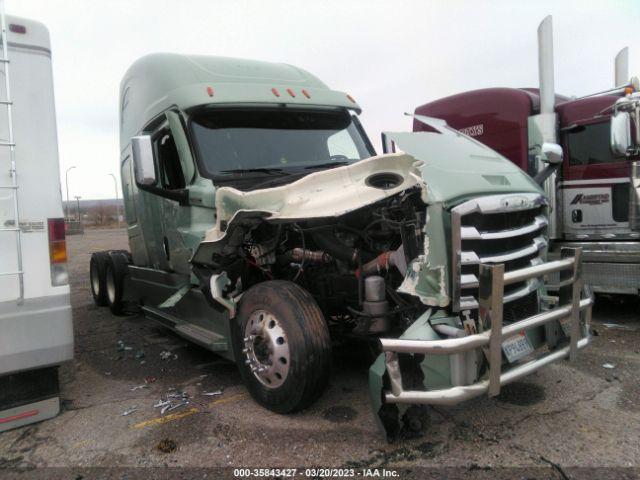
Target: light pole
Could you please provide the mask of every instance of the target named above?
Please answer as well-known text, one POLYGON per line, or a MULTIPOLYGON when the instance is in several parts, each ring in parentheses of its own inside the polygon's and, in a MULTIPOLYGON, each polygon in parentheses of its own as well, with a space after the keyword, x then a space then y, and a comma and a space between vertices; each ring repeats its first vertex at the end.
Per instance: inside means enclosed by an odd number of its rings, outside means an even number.
POLYGON ((75 197, 77 204, 77 221, 80 222, 80 200, 81 196, 75 196, 75 197))
POLYGON ((68 220, 69 216, 69 205, 70 201, 69 199, 68 178, 68 174, 70 170, 76 168, 75 166, 72 166, 67 169, 65 174, 66 186, 66 196, 67 200, 66 205, 66 217, 68 220))
POLYGON ((120 227, 120 221, 119 206, 119 202, 118 189, 117 180, 114 174, 111 173, 107 175, 109 175, 113 178, 116 198, 116 211, 117 223, 119 229, 120 227))

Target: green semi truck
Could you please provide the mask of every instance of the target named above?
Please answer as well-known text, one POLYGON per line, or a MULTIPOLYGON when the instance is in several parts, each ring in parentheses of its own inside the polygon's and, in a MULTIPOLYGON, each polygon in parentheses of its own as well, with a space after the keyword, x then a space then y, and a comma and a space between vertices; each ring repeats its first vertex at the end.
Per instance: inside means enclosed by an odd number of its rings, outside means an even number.
POLYGON ((91 259, 90 277, 94 300, 118 315, 134 307, 193 342, 236 362, 248 390, 257 402, 275 412, 286 413, 304 409, 322 394, 330 376, 332 339, 343 338, 373 342, 379 354, 369 371, 371 400, 375 415, 390 437, 421 424, 407 415, 413 404, 453 404, 481 394, 498 395, 500 387, 557 360, 574 356, 589 343, 589 320, 592 300, 580 279, 580 250, 565 249, 560 260, 546 262, 547 201, 540 187, 516 166, 492 150, 435 119, 420 117, 430 132, 383 134, 385 153, 377 154, 357 118, 361 108, 349 94, 332 90, 310 73, 289 65, 218 57, 154 54, 139 59, 128 70, 121 84, 120 113, 121 174, 130 251, 95 252, 91 259), (544 276, 560 271, 555 297, 546 290, 544 276))

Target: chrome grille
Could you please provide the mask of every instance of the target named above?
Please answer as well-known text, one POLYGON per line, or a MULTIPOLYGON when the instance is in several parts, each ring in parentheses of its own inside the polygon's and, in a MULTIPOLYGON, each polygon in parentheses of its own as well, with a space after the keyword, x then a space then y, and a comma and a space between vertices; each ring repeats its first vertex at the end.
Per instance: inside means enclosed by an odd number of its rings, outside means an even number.
MULTIPOLYGON (((453 270, 452 281, 453 311, 470 310, 477 309, 478 270, 480 263, 493 264, 504 263, 506 272, 542 263, 548 245, 546 231, 548 225, 546 199, 540 194, 509 194, 507 195, 494 195, 472 199, 453 208, 451 212, 452 234, 452 262, 453 270)), ((539 288, 540 278, 510 285, 504 290, 504 303, 508 303, 527 296, 539 288)))

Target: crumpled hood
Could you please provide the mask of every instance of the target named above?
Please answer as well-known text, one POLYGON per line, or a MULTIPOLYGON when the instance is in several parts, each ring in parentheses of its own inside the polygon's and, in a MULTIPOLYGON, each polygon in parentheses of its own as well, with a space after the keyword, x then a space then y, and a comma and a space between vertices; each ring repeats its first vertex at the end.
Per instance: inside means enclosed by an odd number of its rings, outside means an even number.
POLYGON ((292 183, 276 187, 244 192, 231 187, 221 187, 216 192, 217 223, 215 227, 206 233, 205 242, 216 242, 222 240, 225 235, 226 227, 237 217, 243 217, 249 212, 274 220, 298 220, 328 217, 336 217, 376 202, 418 185, 423 185, 419 168, 421 164, 412 156, 405 154, 387 154, 368 158, 353 164, 312 173, 292 183), (387 172, 399 175, 402 181, 392 188, 382 189, 367 184, 367 180, 374 174, 387 172))
POLYGON ((395 143, 396 148, 424 162, 421 168, 421 174, 428 186, 427 197, 429 203, 440 202, 451 203, 465 197, 514 192, 531 193, 543 193, 538 185, 516 165, 490 148, 462 134, 457 135, 428 132, 411 133, 407 132, 386 133, 387 138, 395 143))

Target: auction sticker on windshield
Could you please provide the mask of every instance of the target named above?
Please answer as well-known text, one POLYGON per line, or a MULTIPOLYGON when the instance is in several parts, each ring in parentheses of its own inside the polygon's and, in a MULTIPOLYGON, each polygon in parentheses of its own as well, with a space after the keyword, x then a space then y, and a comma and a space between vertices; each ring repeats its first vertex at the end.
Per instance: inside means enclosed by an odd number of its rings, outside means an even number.
POLYGON ((513 363, 532 353, 534 349, 524 332, 521 332, 520 334, 508 339, 502 343, 502 348, 509 363, 513 363))

